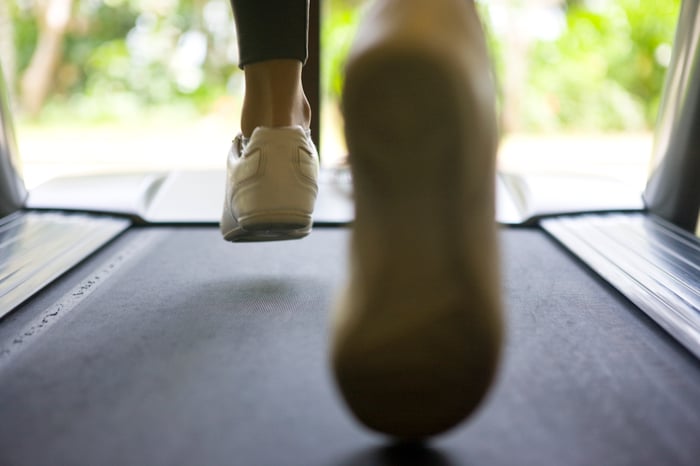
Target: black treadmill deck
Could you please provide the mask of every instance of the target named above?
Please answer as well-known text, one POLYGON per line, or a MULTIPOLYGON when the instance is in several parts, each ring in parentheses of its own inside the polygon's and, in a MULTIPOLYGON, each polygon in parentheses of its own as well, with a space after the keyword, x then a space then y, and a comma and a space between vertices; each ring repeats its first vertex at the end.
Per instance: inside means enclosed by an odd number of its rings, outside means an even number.
POLYGON ((109 277, 38 337, 0 361, 0 413, 7 422, 0 423, 0 465, 72 464, 129 465, 344 465, 415 464, 461 465, 564 464, 696 464, 700 449, 700 363, 621 295, 586 269, 540 230, 503 229, 504 294, 508 311, 508 338, 498 382, 484 406, 469 422, 416 453, 387 449, 385 441, 356 424, 337 398, 327 366, 327 330, 333 298, 345 279, 348 229, 316 229, 308 239, 292 242, 233 245, 222 241, 216 228, 133 228, 0 322, 0 345, 4 345, 111 259, 139 246, 109 277))

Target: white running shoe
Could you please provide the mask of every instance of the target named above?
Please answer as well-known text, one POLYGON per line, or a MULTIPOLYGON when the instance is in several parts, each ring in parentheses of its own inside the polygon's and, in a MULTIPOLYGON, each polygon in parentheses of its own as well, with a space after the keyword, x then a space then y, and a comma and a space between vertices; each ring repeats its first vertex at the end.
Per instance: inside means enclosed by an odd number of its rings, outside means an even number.
POLYGON ((483 33, 472 1, 459 0, 376 0, 362 22, 347 62, 343 107, 356 210, 348 287, 338 304, 333 331, 332 362, 337 384, 351 411, 368 427, 402 439, 417 439, 441 433, 462 421, 476 409, 488 391, 497 369, 502 337, 502 318, 494 204, 495 159, 497 143, 494 89, 483 33))
POLYGON ((319 159, 309 131, 297 126, 291 127, 257 127, 249 139, 238 136, 234 139, 227 161, 226 195, 220 228, 225 240, 235 242, 297 239, 308 235, 312 227, 312 214, 318 190, 319 159))

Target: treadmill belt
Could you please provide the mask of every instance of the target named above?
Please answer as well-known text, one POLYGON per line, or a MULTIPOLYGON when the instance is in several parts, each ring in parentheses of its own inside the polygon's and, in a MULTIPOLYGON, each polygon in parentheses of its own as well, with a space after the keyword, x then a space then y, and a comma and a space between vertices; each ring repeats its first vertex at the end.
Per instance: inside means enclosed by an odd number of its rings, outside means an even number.
POLYGON ((48 212, 17 212, 0 220, 0 318, 47 285, 54 279, 78 263, 127 228, 131 224, 128 220, 77 214, 68 214, 48 212))
POLYGON ((89 295, 35 339, 0 363, 0 464, 17 466, 68 465, 323 465, 327 466, 431 464, 444 465, 696 465, 700 452, 700 363, 645 315, 539 229, 502 229, 503 292, 507 308, 507 340, 496 386, 478 413, 468 422, 422 449, 393 447, 355 422, 338 399, 327 365, 328 335, 333 300, 345 281, 349 230, 342 228, 316 228, 308 238, 293 242, 234 244, 223 242, 216 228, 143 228, 132 228, 0 322, 0 345, 4 345, 111 259, 141 244, 140 253, 132 254, 89 295))

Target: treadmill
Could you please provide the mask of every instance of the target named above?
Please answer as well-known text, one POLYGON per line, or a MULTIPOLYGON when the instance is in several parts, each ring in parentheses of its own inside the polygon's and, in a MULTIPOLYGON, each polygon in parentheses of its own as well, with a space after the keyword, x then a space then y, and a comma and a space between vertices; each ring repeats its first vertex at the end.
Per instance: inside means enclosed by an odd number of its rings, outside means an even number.
MULTIPOLYGON (((28 192, 23 187, 7 98, 0 88, 0 465, 514 465, 700 465, 700 241, 696 235, 700 198, 700 49, 700 0, 684 0, 656 132, 653 170, 644 193, 620 193, 561 202, 561 190, 549 191, 535 178, 498 174, 498 215, 507 334, 499 375, 491 392, 476 414, 461 426, 420 446, 393 444, 355 422, 335 391, 327 362, 329 310, 346 277, 347 251, 353 214, 351 181, 341 169, 323 171, 313 234, 299 241, 236 245, 222 241, 216 225, 223 192, 224 172, 165 172, 58 179, 28 192)), ((590 179, 590 193, 608 189, 590 179)))

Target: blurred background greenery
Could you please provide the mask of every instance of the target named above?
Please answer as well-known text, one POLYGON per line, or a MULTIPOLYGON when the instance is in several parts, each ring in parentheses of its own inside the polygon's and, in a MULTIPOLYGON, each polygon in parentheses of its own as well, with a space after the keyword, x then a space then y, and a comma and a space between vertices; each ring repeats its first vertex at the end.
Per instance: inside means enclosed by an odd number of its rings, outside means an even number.
POLYGON ((143 112, 165 107, 187 113, 207 111, 241 79, 236 66, 237 52, 229 5, 226 0, 18 0, 4 6, 12 24, 12 33, 3 27, 4 42, 12 44, 3 48, 4 66, 16 98, 17 109, 21 117, 42 121, 61 119, 68 113, 74 121, 95 122, 140 116, 143 112))
MULTIPOLYGON (((2 54, 4 68, 23 117, 49 120, 69 113, 78 120, 95 121, 139 115, 143 111, 165 106, 188 112, 209 112, 220 97, 234 94, 240 85, 234 29, 227 0, 3 0, 2 54)), ((598 130, 638 129, 653 126, 676 21, 678 1, 624 0, 580 0, 554 1, 485 0, 480 3, 495 60, 505 103, 507 128, 531 130, 584 128, 598 130)), ((360 0, 326 0, 322 34, 325 94, 336 100, 342 88, 342 64, 358 18, 360 0)))
MULTIPOLYGON (((220 136, 226 141, 235 131, 242 88, 242 73, 238 70, 236 36, 228 0, 0 0, 0 56, 21 130, 40 138, 42 128, 48 131, 74 126, 81 129, 116 124, 144 127, 156 120, 165 125, 188 125, 202 118, 219 118, 229 132, 220 136)), ((487 32, 499 88, 499 104, 504 134, 567 132, 605 133, 622 131, 647 134, 654 126, 665 70, 668 66, 680 0, 479 0, 478 4, 487 32)), ((324 98, 323 133, 327 146, 321 153, 343 152, 341 123, 337 107, 343 81, 343 62, 365 0, 322 0, 322 78, 324 98)))

